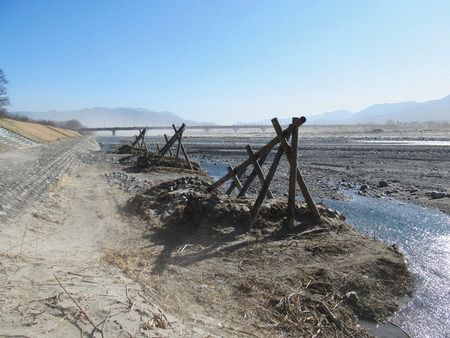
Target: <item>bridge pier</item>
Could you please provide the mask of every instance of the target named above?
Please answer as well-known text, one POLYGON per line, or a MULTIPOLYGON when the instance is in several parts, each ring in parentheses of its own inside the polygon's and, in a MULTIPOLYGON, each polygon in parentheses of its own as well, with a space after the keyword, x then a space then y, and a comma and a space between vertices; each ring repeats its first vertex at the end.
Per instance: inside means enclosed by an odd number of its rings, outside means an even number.
POLYGON ((116 136, 116 129, 112 129, 111 132, 112 130, 112 136, 116 136))

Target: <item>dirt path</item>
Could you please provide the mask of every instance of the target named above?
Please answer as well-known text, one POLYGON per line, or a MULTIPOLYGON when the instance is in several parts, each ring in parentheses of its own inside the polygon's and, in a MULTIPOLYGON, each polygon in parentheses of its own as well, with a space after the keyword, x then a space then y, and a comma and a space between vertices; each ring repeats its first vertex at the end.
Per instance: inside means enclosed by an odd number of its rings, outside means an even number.
MULTIPOLYGON (((87 165, 70 175, 64 174, 32 205, 14 213, 15 217, 1 223, 0 254, 0 336, 13 335, 36 337, 76 337, 89 335, 111 337, 146 336, 146 329, 152 329, 152 334, 159 334, 181 336, 186 335, 188 329, 174 318, 165 314, 156 306, 151 304, 135 281, 131 280, 118 270, 102 262, 101 256, 110 249, 119 250, 131 245, 142 233, 142 229, 129 218, 123 217, 120 213, 121 206, 130 195, 111 186, 105 179, 105 172, 96 167, 87 165), (70 295, 72 300, 60 284, 58 279, 70 295), (78 305, 86 312, 87 316, 82 313, 78 305)), ((189 335, 196 333, 189 329, 189 335)))

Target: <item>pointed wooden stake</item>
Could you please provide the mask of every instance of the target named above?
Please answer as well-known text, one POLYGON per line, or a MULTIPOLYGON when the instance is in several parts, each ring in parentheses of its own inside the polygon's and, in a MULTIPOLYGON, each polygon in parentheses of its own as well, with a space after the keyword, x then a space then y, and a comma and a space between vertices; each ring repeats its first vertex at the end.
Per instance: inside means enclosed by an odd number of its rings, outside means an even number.
MULTIPOLYGON (((235 188, 236 188, 236 186, 233 180, 232 180, 228 189, 227 188, 226 194, 230 196, 235 188)), ((237 176, 239 180, 240 180, 245 173, 246 169, 243 170, 237 173, 237 176)))
MULTIPOLYGON (((250 158, 251 158, 254 168, 262 186, 263 186, 265 182, 265 178, 260 165, 255 156, 255 154, 251 146, 252 145, 247 145, 246 148, 247 153, 249 157, 250 158)), ((267 195, 269 198, 273 198, 273 196, 270 190, 270 188, 267 193, 267 195)))
MULTIPOLYGON (((280 142, 278 136, 274 138, 263 147, 256 152, 255 155, 258 159, 263 153, 270 152, 270 150, 280 142)), ((210 186, 208 189, 209 193, 213 191, 222 185, 232 177, 228 173, 210 186)), ((301 117, 295 125, 291 125, 281 133, 286 136, 291 134, 293 130, 297 128, 301 125, 306 122, 306 117, 301 117)), ((242 163, 234 169, 238 172, 242 169, 247 168, 251 163, 251 159, 247 159, 242 163)))
POLYGON ((181 128, 177 130, 175 126, 173 124, 172 126, 175 132, 175 135, 178 135, 179 139, 179 145, 183 154, 184 157, 188 165, 189 169, 193 170, 193 167, 191 162, 186 151, 184 146, 182 142, 182 134, 184 131, 184 127, 181 131, 181 137, 180 134, 180 130, 181 128))
MULTIPOLYGON (((309 192, 297 165, 296 172, 296 179, 300 189, 303 195, 309 210, 314 218, 320 220, 320 215, 309 192)), ((277 117, 271 120, 273 125, 276 132, 282 148, 290 164, 291 164, 291 156, 290 154, 291 150, 289 145, 283 135, 283 132, 279 123, 278 122, 277 117)))
MULTIPOLYGON (((168 151, 170 156, 173 157, 172 149, 170 147, 168 151)), ((165 138, 167 144, 169 141, 169 140, 166 134, 164 134, 164 138, 165 138)))
MULTIPOLYGON (((257 175, 256 169, 254 167, 252 171, 243 185, 243 189, 241 191, 238 195, 238 199, 240 197, 246 196, 245 195, 249 189, 257 175)), ((265 162, 267 158, 270 153, 270 151, 267 152, 261 155, 261 156, 258 161, 259 165, 262 166, 265 162)), ((269 194, 270 190, 269 190, 268 195, 269 197, 269 194)), ((256 154, 254 154, 255 156, 256 158, 256 154)))
MULTIPOLYGON (((288 197, 287 216, 287 220, 286 224, 288 229, 292 230, 294 226, 295 214, 295 195, 297 175, 297 160, 298 138, 298 128, 292 132, 290 159, 291 157, 290 165, 289 188, 288 197)), ((293 118, 292 121, 293 125, 296 121, 296 118, 293 118)))
POLYGON ((237 176, 235 171, 232 166, 228 166, 227 169, 229 174, 230 174, 233 181, 235 185, 238 188, 239 192, 242 188, 242 185, 238 177, 237 176))
POLYGON ((250 213, 249 222, 249 228, 251 229, 253 226, 259 213, 259 211, 266 196, 269 189, 269 186, 273 178, 279 163, 284 151, 280 145, 268 173, 264 183, 261 189, 253 207, 250 213))

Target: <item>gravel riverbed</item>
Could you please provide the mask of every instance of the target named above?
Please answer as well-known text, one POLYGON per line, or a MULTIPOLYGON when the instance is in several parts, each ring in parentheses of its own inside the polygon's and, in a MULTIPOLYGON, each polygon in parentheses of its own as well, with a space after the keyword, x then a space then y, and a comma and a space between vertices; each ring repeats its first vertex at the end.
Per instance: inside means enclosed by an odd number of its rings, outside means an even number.
MULTIPOLYGON (((391 197, 438 209, 446 213, 450 212, 449 186, 450 146, 446 145, 436 146, 401 143, 404 139, 394 138, 390 144, 378 143, 378 139, 366 137, 300 137, 298 155, 300 170, 314 198, 320 200, 327 198, 342 199, 341 190, 354 189, 360 194, 381 198, 391 197)), ((262 135, 247 136, 189 136, 184 138, 184 143, 192 159, 208 170, 209 174, 218 177, 226 174, 226 165, 236 166, 246 159, 245 145, 250 143, 255 151, 265 145, 272 137, 262 135)), ((271 187, 275 194, 282 196, 287 192, 288 172, 287 160, 283 159, 280 164, 271 187)), ((156 149, 156 142, 162 143, 160 137, 153 136, 148 138, 147 142, 150 149, 156 149)), ((274 149, 262 169, 267 173, 275 151, 274 149)), ((257 180, 250 191, 254 193, 259 189, 257 180)), ((99 142, 108 142, 108 138, 99 138, 99 142)))

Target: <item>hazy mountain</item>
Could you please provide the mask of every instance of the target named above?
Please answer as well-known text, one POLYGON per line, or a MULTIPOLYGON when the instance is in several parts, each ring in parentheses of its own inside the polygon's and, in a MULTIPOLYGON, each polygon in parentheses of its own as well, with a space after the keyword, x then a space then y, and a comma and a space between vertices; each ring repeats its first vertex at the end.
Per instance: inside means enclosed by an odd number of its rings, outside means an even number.
POLYGON ((338 111, 312 116, 308 119, 309 122, 314 123, 332 124, 337 123, 355 124, 362 123, 384 123, 390 120, 404 122, 416 122, 439 121, 450 121, 450 95, 441 99, 422 102, 409 102, 391 103, 375 104, 358 112, 338 111))
POLYGON ((185 123, 189 125, 200 125, 209 124, 200 122, 187 120, 171 112, 157 112, 142 108, 136 108, 122 107, 118 108, 97 107, 93 108, 68 111, 28 112, 30 111, 14 112, 22 114, 34 119, 44 119, 60 121, 75 119, 79 120, 84 126, 91 127, 135 126, 167 126, 173 124, 185 123))
POLYGON ((342 109, 344 110, 338 110, 330 112, 323 113, 319 115, 312 116, 308 118, 308 122, 311 123, 335 123, 347 120, 353 117, 355 114, 347 110, 342 109))
POLYGON ((391 117, 386 115, 379 116, 383 119, 392 119, 400 121, 420 121, 418 122, 427 121, 450 121, 450 95, 449 95, 441 99, 433 100, 417 104, 411 107, 399 110, 393 113, 391 117))
POLYGON ((350 119, 356 122, 369 122, 373 119, 378 120, 378 118, 382 116, 387 115, 393 114, 400 110, 405 109, 412 108, 420 103, 414 102, 401 102, 399 103, 391 103, 375 104, 354 114, 350 119))
MULTIPOLYGON (((353 112, 346 110, 338 110, 317 115, 311 115, 299 113, 299 115, 305 115, 309 124, 366 124, 370 123, 383 124, 390 120, 394 121, 407 122, 450 121, 450 95, 440 99, 423 102, 409 102, 391 103, 375 104, 357 112, 353 112)), ((271 125, 270 119, 253 122, 240 122, 236 124, 248 124, 271 125)), ((278 118, 281 124, 286 125, 291 122, 291 118, 278 118)))

